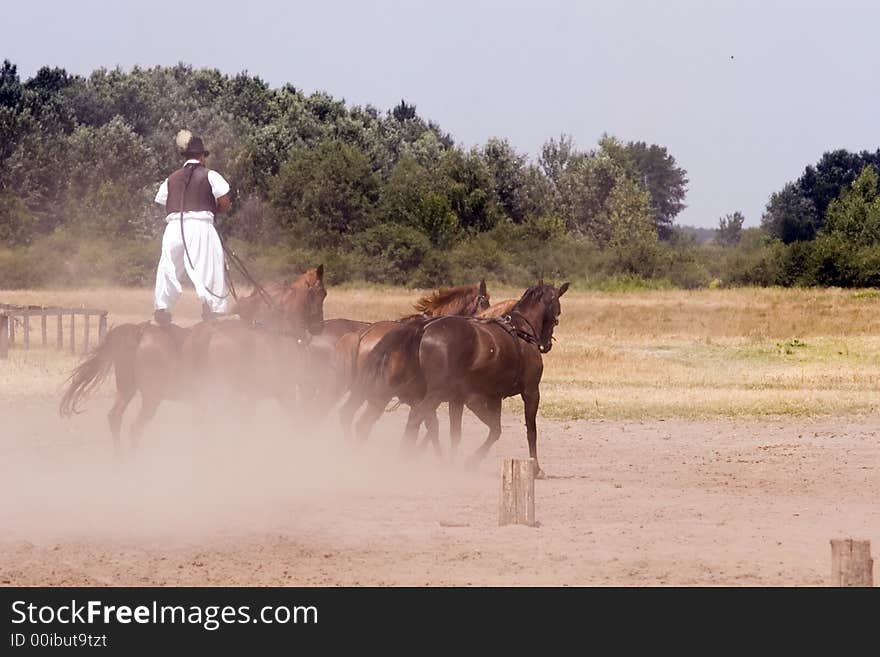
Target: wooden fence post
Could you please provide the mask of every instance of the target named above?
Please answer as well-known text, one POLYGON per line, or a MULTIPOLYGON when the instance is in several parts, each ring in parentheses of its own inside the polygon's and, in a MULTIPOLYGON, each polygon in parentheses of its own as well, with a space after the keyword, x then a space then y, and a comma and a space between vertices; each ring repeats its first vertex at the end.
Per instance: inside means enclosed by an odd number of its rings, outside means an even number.
POLYGON ((4 313, 0 312, 0 359, 8 359, 9 337, 9 317, 4 313))
POLYGON ((70 337, 69 341, 70 349, 70 353, 74 356, 76 353, 76 347, 75 349, 76 341, 75 319, 76 315, 75 312, 71 312, 70 317, 70 337))
POLYGON ((63 319, 62 312, 58 310, 57 317, 57 327, 56 350, 63 350, 63 319))
POLYGON ((42 345, 44 348, 47 347, 48 342, 47 337, 47 318, 45 308, 41 312, 41 329, 42 345))
POLYGON ((870 540, 836 539, 831 539, 832 557, 832 586, 843 587, 873 587, 873 561, 871 557, 870 540))
POLYGON ((28 308, 24 308, 22 316, 23 326, 24 349, 28 350, 30 346, 30 321, 29 323, 30 312, 28 308))
POLYGON ((16 315, 12 314, 8 316, 9 326, 9 345, 14 347, 15 341, 15 316, 16 315))
POLYGON ((535 526, 534 490, 534 478, 537 467, 537 459, 518 459, 506 458, 502 467, 502 481, 501 498, 499 512, 499 525, 520 524, 535 526))
POLYGON ((90 314, 85 312, 84 317, 85 324, 84 331, 84 343, 83 352, 88 353, 90 345, 90 314))

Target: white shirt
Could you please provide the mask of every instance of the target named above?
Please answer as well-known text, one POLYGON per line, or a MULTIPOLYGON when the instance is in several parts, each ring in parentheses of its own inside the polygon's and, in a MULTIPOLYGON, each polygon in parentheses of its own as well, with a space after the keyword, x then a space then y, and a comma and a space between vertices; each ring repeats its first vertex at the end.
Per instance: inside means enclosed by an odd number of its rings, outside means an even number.
MULTIPOLYGON (((215 200, 229 193, 230 187, 227 181, 217 172, 212 170, 208 170, 208 180, 211 186, 213 195, 215 200)), ((184 219, 197 219, 213 221, 214 217, 214 213, 206 210, 198 211, 186 211, 184 214, 184 219)), ((155 198, 155 203, 165 206, 168 194, 168 179, 166 178, 160 186, 155 198)), ((169 213, 166 217, 166 223, 180 218, 180 211, 169 213)), ((194 159, 185 161, 184 165, 192 163, 198 164, 200 160, 194 159)))

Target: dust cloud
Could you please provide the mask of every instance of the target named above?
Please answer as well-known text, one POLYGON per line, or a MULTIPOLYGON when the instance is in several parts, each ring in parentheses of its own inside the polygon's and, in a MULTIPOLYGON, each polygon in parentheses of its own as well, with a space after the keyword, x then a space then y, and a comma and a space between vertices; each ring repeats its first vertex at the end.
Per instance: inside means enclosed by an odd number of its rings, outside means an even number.
MULTIPOLYGON (((358 446, 347 442, 335 427, 336 413, 332 413, 318 426, 307 428, 302 421, 284 414, 274 402, 265 402, 248 418, 223 416, 195 422, 190 407, 165 402, 134 453, 129 450, 127 431, 123 435, 123 455, 116 459, 104 415, 110 399, 90 399, 86 413, 66 421, 52 415, 54 408, 45 404, 0 410, 4 427, 0 473, 0 526, 5 539, 36 542, 66 539, 150 537, 191 541, 219 533, 232 536, 281 529, 294 532, 299 524, 305 531, 316 522, 339 522, 356 532, 358 526, 373 527, 375 518, 394 511, 395 504, 422 504, 428 517, 443 518, 447 511, 442 500, 451 492, 466 495, 486 487, 486 476, 437 459, 431 452, 409 459, 398 453, 405 410, 387 414, 367 443, 358 446)), ((128 410, 125 427, 134 419, 138 405, 137 399, 128 410)))

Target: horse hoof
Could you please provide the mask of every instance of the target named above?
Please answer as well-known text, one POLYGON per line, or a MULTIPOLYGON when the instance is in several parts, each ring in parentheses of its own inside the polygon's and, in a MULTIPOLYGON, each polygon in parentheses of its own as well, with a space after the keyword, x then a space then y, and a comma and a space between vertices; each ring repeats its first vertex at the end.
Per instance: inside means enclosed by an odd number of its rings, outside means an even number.
POLYGON ((535 475, 535 479, 545 479, 546 475, 544 471, 539 467, 536 472, 535 475))

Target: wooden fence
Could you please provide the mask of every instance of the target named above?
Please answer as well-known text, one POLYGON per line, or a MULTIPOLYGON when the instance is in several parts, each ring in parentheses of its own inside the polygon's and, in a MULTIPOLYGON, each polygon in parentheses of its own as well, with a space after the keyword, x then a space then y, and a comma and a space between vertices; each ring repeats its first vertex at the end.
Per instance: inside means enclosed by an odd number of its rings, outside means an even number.
POLYGON ((91 325, 91 317, 97 318, 97 338, 99 344, 107 331, 107 311, 98 309, 11 305, 12 304, 0 304, 0 359, 7 359, 9 348, 15 346, 20 332, 23 349, 31 348, 32 330, 37 330, 37 319, 43 347, 49 347, 49 324, 51 319, 55 330, 55 348, 62 351, 65 346, 65 323, 67 327, 67 343, 70 354, 76 354, 78 345, 82 354, 90 349, 91 325), (78 317, 82 322, 82 342, 77 344, 77 327, 78 317))

